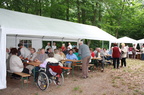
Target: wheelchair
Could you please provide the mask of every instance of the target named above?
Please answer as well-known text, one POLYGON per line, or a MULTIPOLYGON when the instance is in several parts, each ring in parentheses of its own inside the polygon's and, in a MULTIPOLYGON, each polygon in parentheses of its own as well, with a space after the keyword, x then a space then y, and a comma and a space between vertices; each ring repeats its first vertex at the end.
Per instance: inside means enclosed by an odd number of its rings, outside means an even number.
POLYGON ((64 78, 61 67, 58 65, 60 63, 47 63, 47 64, 46 68, 40 68, 37 80, 37 85, 40 89, 44 91, 45 90, 49 87, 50 83, 52 83, 52 82, 56 85, 57 85, 61 86, 64 82, 64 78), (52 68, 59 67, 55 69, 60 69, 58 70, 62 72, 60 73, 55 73, 55 75, 52 75, 49 70, 49 69, 53 69, 51 68, 54 67, 52 68))

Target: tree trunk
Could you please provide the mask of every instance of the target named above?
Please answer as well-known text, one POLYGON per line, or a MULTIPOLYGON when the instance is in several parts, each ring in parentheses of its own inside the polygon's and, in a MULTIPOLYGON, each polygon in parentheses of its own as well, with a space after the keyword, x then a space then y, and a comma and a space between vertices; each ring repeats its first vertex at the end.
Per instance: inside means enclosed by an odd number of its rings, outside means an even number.
POLYGON ((80 14, 80 2, 81 1, 77 0, 77 15, 78 23, 82 22, 81 21, 80 14))
POLYGON ((69 0, 66 0, 67 5, 66 14, 66 20, 69 21, 69 0))

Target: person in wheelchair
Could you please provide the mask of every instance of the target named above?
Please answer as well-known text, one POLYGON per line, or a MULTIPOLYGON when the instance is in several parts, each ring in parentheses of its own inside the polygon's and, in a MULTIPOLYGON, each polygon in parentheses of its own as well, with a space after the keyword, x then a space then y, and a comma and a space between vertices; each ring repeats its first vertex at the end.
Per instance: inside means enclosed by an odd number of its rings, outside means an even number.
POLYGON ((61 66, 63 66, 58 60, 54 58, 54 54, 55 53, 51 52, 48 54, 49 58, 48 58, 41 64, 40 65, 41 68, 45 68, 46 69, 46 73, 50 79, 53 75, 54 76, 59 77, 62 72, 61 66))

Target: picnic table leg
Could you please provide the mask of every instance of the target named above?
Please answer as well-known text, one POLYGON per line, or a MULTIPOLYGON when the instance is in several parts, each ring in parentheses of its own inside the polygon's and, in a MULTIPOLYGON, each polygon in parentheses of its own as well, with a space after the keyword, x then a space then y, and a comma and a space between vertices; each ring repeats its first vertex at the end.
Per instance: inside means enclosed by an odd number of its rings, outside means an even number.
POLYGON ((74 66, 72 66, 72 78, 74 75, 74 66))
POLYGON ((36 67, 34 67, 34 76, 33 85, 35 82, 35 73, 36 69, 35 71, 36 67))

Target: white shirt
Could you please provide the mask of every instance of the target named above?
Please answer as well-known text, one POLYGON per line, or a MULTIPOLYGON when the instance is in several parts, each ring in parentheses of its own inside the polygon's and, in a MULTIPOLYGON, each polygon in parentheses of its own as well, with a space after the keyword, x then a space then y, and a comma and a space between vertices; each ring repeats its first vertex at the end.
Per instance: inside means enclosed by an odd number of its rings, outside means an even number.
POLYGON ((10 59, 10 70, 13 72, 22 72, 24 67, 22 62, 20 58, 17 56, 16 55, 12 55, 10 59))
POLYGON ((142 53, 144 53, 144 46, 141 50, 142 53))
POLYGON ((69 45, 68 48, 71 49, 72 49, 72 45, 69 45))
POLYGON ((58 46, 52 46, 52 50, 54 51, 54 49, 58 48, 56 47, 58 46))
POLYGON ((59 61, 60 61, 64 58, 62 57, 58 54, 54 54, 54 58, 58 60, 59 61))
POLYGON ((30 52, 26 47, 22 47, 20 50, 22 57, 27 58, 28 58, 29 54, 30 56, 30 52))
POLYGON ((47 45, 45 48, 45 50, 46 52, 48 48, 50 48, 52 47, 47 45))

